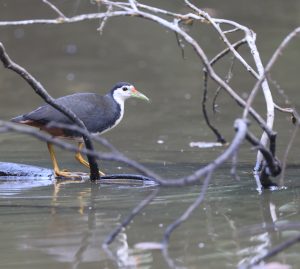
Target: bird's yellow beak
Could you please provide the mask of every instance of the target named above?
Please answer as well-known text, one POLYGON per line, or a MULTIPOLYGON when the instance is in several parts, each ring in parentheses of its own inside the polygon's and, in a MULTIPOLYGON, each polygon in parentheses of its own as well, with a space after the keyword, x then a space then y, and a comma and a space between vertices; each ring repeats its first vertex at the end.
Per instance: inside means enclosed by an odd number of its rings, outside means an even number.
POLYGON ((142 99, 148 102, 150 102, 150 99, 146 96, 138 91, 133 87, 131 89, 131 96, 137 98, 142 99))

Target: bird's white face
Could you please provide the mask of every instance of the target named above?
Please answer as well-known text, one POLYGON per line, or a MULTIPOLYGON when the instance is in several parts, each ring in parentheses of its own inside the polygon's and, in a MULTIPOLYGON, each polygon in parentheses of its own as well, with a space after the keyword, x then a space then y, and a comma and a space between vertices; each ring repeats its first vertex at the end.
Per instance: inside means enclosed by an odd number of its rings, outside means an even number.
POLYGON ((149 99, 143 94, 137 91, 133 85, 123 85, 123 86, 115 90, 114 89, 113 95, 114 99, 120 104, 124 103, 125 100, 131 97, 133 97, 149 101, 149 99))

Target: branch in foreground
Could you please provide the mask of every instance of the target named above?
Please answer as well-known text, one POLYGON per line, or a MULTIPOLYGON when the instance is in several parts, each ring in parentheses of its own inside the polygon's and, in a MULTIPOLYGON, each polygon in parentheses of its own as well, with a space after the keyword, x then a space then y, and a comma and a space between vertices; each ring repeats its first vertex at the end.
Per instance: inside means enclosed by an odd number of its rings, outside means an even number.
POLYGON ((190 205, 188 209, 182 214, 180 218, 178 218, 175 222, 168 226, 164 234, 163 244, 165 245, 168 243, 170 236, 171 232, 176 228, 189 217, 194 210, 201 204, 205 196, 209 183, 211 179, 212 174, 210 172, 206 177, 202 186, 201 191, 198 197, 192 205, 190 205))
MULTIPOLYGON (((1 121, 0 119, 0 124, 2 131, 13 131, 30 135, 42 141, 49 142, 63 149, 73 152, 78 152, 78 148, 71 144, 65 142, 60 139, 56 138, 32 128, 9 122, 1 121)), ((137 162, 126 157, 122 154, 117 154, 116 152, 106 153, 99 153, 94 150, 84 149, 84 148, 79 151, 82 153, 88 155, 88 154, 98 159, 103 160, 115 161, 124 163, 128 165, 137 171, 147 176, 148 176, 147 180, 155 180, 155 178, 160 178, 156 174, 137 162)), ((97 139, 101 144, 103 141, 106 146, 108 142, 104 139, 98 138, 100 137, 89 136, 90 139, 97 139)), ((72 127, 79 131, 80 129, 78 126, 72 127)))
MULTIPOLYGON (((215 170, 227 160, 236 152, 243 141, 247 133, 247 123, 243 120, 237 119, 234 126, 236 134, 230 145, 223 153, 210 163, 187 176, 176 179, 164 179, 160 177, 155 173, 142 165, 126 157, 122 154, 117 154, 116 152, 108 153, 100 153, 93 150, 85 149, 81 149, 80 152, 84 154, 88 154, 98 159, 122 162, 127 164, 131 167, 144 174, 157 183, 162 186, 184 186, 197 183, 204 177, 215 170)), ((7 128, 7 129, 31 135, 43 141, 47 141, 52 143, 59 147, 73 152, 77 152, 78 148, 59 139, 50 136, 32 128, 8 122, 0 121, 0 126, 7 128)), ((69 126, 74 130, 84 133, 85 129, 81 130, 79 126, 69 126)), ((101 143, 106 140, 93 136, 88 137, 92 139, 97 139, 101 143)))
MULTIPOLYGON (((189 218, 192 213, 200 204, 203 200, 205 196, 213 171, 221 164, 233 154, 234 154, 246 135, 247 131, 247 126, 244 121, 236 120, 235 126, 237 133, 232 143, 226 151, 213 162, 205 167, 195 172, 194 175, 181 179, 175 180, 154 180, 163 186, 176 186, 175 183, 179 184, 180 187, 183 181, 186 185, 192 181, 187 181, 193 179, 196 173, 199 176, 198 181, 201 177, 205 176, 201 191, 198 197, 195 201, 182 215, 182 216, 173 223, 166 229, 161 247, 164 256, 166 260, 171 267, 174 265, 172 259, 169 258, 168 253, 168 249, 169 238, 172 232, 182 223, 189 218)), ((157 189, 142 201, 125 219, 120 226, 119 226, 104 240, 103 247, 106 248, 111 243, 124 227, 128 225, 135 215, 139 213, 143 208, 149 204, 156 195, 159 189, 157 189)))
MULTIPOLYGON (((37 81, 34 77, 23 68, 11 60, 6 52, 4 46, 0 41, 0 59, 5 67, 15 72, 23 78, 41 98, 47 103, 62 113, 79 126, 84 129, 86 129, 84 124, 71 110, 64 106, 56 103, 55 99, 51 97, 41 83, 37 81)), ((90 180, 96 180, 100 178, 99 171, 97 163, 94 158, 94 157, 89 154, 87 156, 90 167, 90 180)), ((90 139, 86 135, 82 135, 87 149, 93 151, 94 147, 90 139)))

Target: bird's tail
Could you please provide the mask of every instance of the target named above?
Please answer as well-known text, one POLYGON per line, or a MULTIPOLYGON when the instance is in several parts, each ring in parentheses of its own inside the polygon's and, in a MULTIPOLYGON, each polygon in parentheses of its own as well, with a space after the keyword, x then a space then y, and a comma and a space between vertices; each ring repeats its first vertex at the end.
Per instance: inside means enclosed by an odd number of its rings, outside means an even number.
POLYGON ((10 121, 17 123, 21 123, 25 121, 26 119, 25 120, 24 115, 19 115, 19 116, 12 118, 10 121))

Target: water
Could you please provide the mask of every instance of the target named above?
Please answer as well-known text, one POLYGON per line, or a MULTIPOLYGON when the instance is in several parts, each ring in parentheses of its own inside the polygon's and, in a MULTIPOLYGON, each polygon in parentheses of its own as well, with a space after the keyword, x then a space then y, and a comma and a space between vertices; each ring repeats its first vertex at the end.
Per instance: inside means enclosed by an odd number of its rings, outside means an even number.
MULTIPOLYGON (((152 23, 134 18, 118 18, 109 20, 101 37, 96 30, 99 25, 97 21, 55 26, 24 26, 0 28, 0 38, 11 57, 40 80, 52 96, 56 97, 80 91, 96 91, 104 94, 117 81, 130 81, 153 101, 149 104, 134 100, 128 101, 123 122, 116 128, 104 136, 128 156, 146 165, 165 177, 173 178, 187 175, 215 158, 225 148, 190 148, 189 143, 199 141, 216 142, 204 123, 201 111, 201 64, 187 45, 183 61, 174 34, 152 23)), ((116 259, 112 260, 101 248, 103 240, 128 214, 136 204, 157 187, 139 184, 107 184, 75 183, 54 185, 52 181, 20 180, 1 181, 0 192, 0 263, 2 268, 145 268, 168 268, 160 251, 137 248, 148 242, 160 242, 165 229, 198 197, 200 186, 161 189, 155 199, 120 235, 112 245, 111 250, 116 259)), ((252 259, 285 240, 299 233, 299 155, 297 138, 291 152, 285 182, 288 188, 281 191, 258 193, 251 171, 255 158, 255 153, 246 142, 239 153, 238 172, 241 181, 231 178, 229 162, 214 174, 208 189, 205 200, 186 222, 171 235, 169 254, 177 266, 188 268, 233 268, 252 259)), ((202 1, 201 5, 219 17, 232 19, 248 26, 258 33, 257 42, 262 58, 265 63, 284 36, 298 25, 299 1, 289 1, 288 6, 280 1, 269 1, 257 1, 225 1, 202 1)), ((8 119, 42 105, 41 101, 23 81, 11 71, 0 68, 0 119, 8 119)), ((45 144, 25 135, 11 133, 0 135, 0 161, 22 163, 52 168, 45 144)), ((298 45, 296 40, 288 49, 274 69, 272 76, 283 88, 295 106, 299 107, 298 88, 298 45)), ((0 20, 21 19, 32 17, 54 17, 53 12, 48 10, 41 1, 27 1, 26 6, 18 1, 0 0, 0 20)), ((234 118, 241 115, 241 110, 222 92, 218 102, 220 111, 213 119, 229 142, 235 132, 232 127, 234 118)), ((197 36, 208 55, 212 57, 222 47, 218 39, 207 27, 194 25, 190 31, 197 36)), ((278 132, 278 157, 282 157, 293 128, 287 116, 277 113, 275 128, 278 132)), ((82 12, 94 12, 98 9, 88 1, 62 1, 59 6, 70 16, 82 12)), ((299 268, 299 246, 295 245, 272 260, 299 268)), ((237 65, 234 71, 233 86, 246 94, 254 83, 237 65)), ((74 162, 73 154, 57 150, 61 167, 73 170, 85 170, 74 162)), ((108 173, 120 173, 129 171, 125 165, 120 163, 100 162, 101 169, 108 173)), ((179 2, 163 1, 159 6, 175 10, 185 10, 179 2)), ((274 96, 278 103, 284 105, 281 96, 274 86, 274 96)), ((264 114, 264 107, 260 94, 256 106, 264 114)), ((225 75, 227 70, 220 66, 216 69, 225 75)), ((253 122, 252 131, 260 134, 253 122)), ((211 82, 212 92, 216 89, 211 82)))

